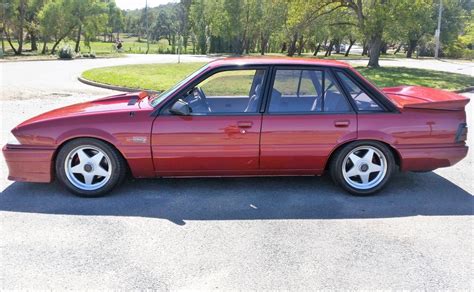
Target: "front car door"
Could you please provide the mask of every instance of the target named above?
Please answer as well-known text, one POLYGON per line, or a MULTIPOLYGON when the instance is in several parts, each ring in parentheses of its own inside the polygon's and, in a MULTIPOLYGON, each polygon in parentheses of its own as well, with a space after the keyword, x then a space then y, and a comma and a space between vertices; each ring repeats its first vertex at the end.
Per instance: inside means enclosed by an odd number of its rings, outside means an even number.
POLYGON ((152 132, 152 148, 154 165, 157 176, 204 175, 245 175, 259 169, 259 145, 262 115, 259 111, 263 93, 263 89, 267 71, 266 67, 247 67, 215 71, 206 74, 195 81, 190 90, 180 96, 175 96, 173 100, 166 105, 154 122, 152 132), (171 106, 179 99, 188 105, 191 113, 185 116, 175 115, 170 112, 171 106))
POLYGON ((302 67, 282 67, 274 68, 273 79, 262 124, 260 165, 262 170, 271 173, 294 174, 318 174, 323 171, 328 157, 336 146, 346 141, 353 140, 357 138, 357 116, 345 94, 333 75, 332 71, 326 68, 302 67))

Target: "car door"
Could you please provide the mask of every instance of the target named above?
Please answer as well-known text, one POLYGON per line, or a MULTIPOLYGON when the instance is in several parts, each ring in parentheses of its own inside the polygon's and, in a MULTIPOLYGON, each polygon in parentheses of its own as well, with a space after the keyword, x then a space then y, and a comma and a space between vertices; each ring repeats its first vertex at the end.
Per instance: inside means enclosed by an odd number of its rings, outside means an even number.
POLYGON ((176 96, 154 121, 152 132, 152 148, 154 164, 157 174, 162 176, 185 175, 221 175, 244 174, 259 169, 259 145, 262 115, 260 111, 264 80, 267 71, 265 67, 245 68, 222 70, 207 74, 199 79, 190 87, 193 89, 181 96, 176 96), (189 115, 181 115, 173 114, 172 105, 178 101, 187 105, 191 111, 189 115))
POLYGON ((325 68, 297 67, 278 67, 274 69, 273 78, 266 108, 262 123, 260 167, 264 170, 275 172, 319 174, 323 170, 328 157, 337 145, 357 137, 357 116, 346 96, 330 70, 325 68))

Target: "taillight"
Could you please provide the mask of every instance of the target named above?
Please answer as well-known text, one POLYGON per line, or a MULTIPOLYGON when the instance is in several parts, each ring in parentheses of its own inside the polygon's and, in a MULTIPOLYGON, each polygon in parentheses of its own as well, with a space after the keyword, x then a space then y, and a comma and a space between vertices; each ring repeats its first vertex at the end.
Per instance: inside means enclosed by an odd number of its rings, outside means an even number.
POLYGON ((455 142, 457 143, 466 141, 467 139, 468 128, 466 123, 461 123, 458 127, 456 134, 455 142))

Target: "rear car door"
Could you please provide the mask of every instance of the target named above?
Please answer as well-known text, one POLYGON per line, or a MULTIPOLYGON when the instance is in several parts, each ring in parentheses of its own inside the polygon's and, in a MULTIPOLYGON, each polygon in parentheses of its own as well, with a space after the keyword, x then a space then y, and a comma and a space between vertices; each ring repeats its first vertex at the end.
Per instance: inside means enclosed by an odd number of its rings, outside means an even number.
POLYGON ((178 175, 220 175, 245 174, 259 169, 259 145, 262 114, 259 112, 265 76, 267 71, 265 67, 253 67, 223 70, 211 73, 204 77, 199 79, 191 86, 191 90, 181 96, 177 96, 170 106, 161 111, 160 115, 155 119, 152 131, 152 147, 154 163, 157 175, 167 176, 178 175), (172 114, 169 110, 174 102, 179 99, 188 104, 191 111, 190 115, 183 116, 172 114))
POLYGON ((260 165, 262 169, 278 173, 300 173, 317 174, 323 171, 328 157, 336 146, 346 141, 355 139, 357 135, 357 116, 346 96, 330 69, 325 68, 303 67, 276 67, 273 71, 273 79, 262 124, 260 165))

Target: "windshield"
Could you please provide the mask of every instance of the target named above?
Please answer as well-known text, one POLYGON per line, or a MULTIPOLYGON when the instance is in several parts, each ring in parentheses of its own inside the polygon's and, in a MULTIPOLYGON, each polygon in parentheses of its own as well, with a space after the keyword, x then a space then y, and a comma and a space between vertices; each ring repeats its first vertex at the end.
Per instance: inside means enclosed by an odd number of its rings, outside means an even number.
POLYGON ((155 107, 172 94, 183 85, 185 84, 204 71, 208 68, 208 65, 205 65, 185 78, 174 86, 158 95, 157 97, 153 98, 150 102, 151 106, 155 107))

